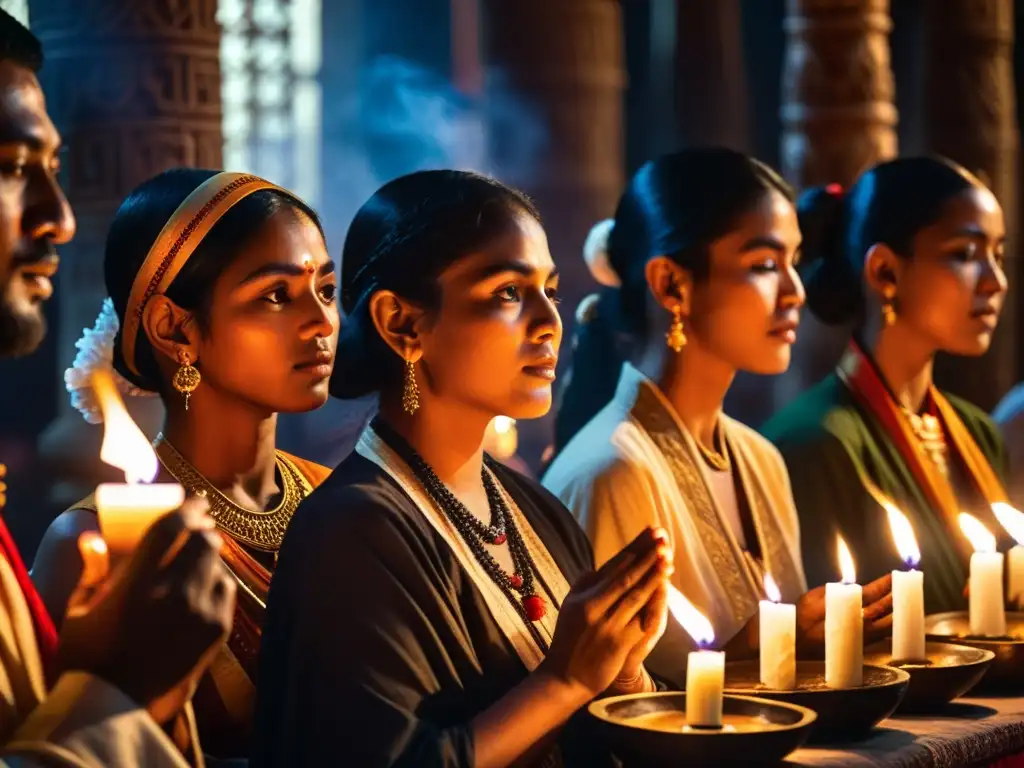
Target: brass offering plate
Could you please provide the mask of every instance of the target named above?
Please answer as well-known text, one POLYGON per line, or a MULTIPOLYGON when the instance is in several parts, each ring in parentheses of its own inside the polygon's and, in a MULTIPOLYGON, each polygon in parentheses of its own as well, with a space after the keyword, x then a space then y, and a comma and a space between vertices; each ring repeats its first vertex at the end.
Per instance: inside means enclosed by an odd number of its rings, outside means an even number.
POLYGON ((863 669, 863 685, 854 688, 836 689, 827 686, 825 680, 825 665, 823 661, 797 661, 797 682, 795 690, 772 690, 760 684, 760 666, 758 661, 727 662, 725 686, 727 694, 755 696, 807 707, 819 714, 810 740, 814 742, 847 742, 865 738, 878 723, 893 713, 906 693, 910 679, 909 673, 895 668, 866 664, 863 669))
POLYGON ((929 615, 925 621, 927 637, 929 641, 952 643, 992 652, 993 657, 988 670, 974 688, 973 693, 1017 694, 1024 690, 1024 612, 1006 612, 1007 635, 999 638, 974 636, 970 634, 969 614, 966 610, 929 615))
POLYGON ((897 710, 901 713, 922 713, 939 711, 950 702, 964 695, 982 680, 994 658, 994 654, 988 650, 962 645, 934 642, 928 642, 925 647, 926 659, 910 661, 894 660, 891 654, 891 640, 885 640, 866 649, 865 660, 869 663, 899 668, 910 673, 909 687, 897 710))
POLYGON ((815 713, 807 708, 749 697, 725 696, 723 700, 723 726, 719 728, 693 728, 686 723, 686 694, 682 692, 659 692, 612 697, 593 702, 588 708, 588 725, 609 750, 628 768, 647 766, 685 766, 689 768, 716 768, 723 765, 774 766, 805 742, 816 719, 815 713))

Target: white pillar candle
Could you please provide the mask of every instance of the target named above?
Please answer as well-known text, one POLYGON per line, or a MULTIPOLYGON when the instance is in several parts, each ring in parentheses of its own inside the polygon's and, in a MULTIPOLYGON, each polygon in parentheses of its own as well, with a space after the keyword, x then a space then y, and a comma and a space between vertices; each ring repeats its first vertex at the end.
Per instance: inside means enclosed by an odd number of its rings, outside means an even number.
POLYGON ((107 483, 98 485, 95 496, 100 529, 112 556, 124 555, 132 551, 138 544, 147 530, 157 519, 181 506, 186 496, 182 485, 167 483, 154 484, 132 483, 121 484, 107 483))
POLYGON ((923 573, 914 569, 921 561, 921 555, 912 526, 906 516, 887 500, 882 500, 883 505, 887 512, 889 525, 893 540, 901 558, 907 564, 909 571, 892 571, 893 624, 892 641, 892 657, 898 661, 924 661, 927 657, 925 649, 925 618, 923 584, 923 573))
POLYGON ((686 680, 686 718, 688 726, 711 728, 722 726, 725 652, 701 650, 689 653, 686 680))
POLYGON ((1009 550, 1007 557, 1008 579, 1008 602, 1019 608, 1024 607, 1024 546, 1016 545, 1009 550))
POLYGON ((994 552, 975 552, 970 560, 969 602, 970 631, 972 635, 995 637, 1006 635, 1005 609, 1003 583, 1004 557, 1002 553, 994 552))
POLYGON ((971 635, 997 637, 1006 635, 1005 607, 1003 582, 1004 556, 996 551, 996 539, 980 521, 966 513, 960 513, 959 520, 961 530, 970 541, 975 551, 970 560, 969 593, 969 618, 971 635))
POLYGON ((856 687, 862 685, 863 661, 863 627, 862 588, 859 584, 827 583, 826 588, 826 615, 825 622, 826 644, 826 686, 833 688, 845 688, 856 687))
POLYGON ((781 595, 770 575, 765 574, 765 592, 769 599, 761 601, 759 611, 760 659, 760 679, 762 684, 773 690, 793 690, 796 686, 796 660, 795 655, 796 633, 796 606, 791 604, 781 604, 781 595))
POLYGON ((825 626, 826 686, 833 688, 848 688, 862 685, 863 665, 863 622, 862 587, 855 583, 855 572, 851 555, 844 541, 839 537, 839 557, 843 579, 842 583, 830 583, 826 585, 826 607, 825 626))
POLYGON ((919 570, 892 571, 893 622, 892 643, 892 656, 895 661, 924 661, 927 657, 925 646, 925 617, 923 583, 924 574, 919 570))

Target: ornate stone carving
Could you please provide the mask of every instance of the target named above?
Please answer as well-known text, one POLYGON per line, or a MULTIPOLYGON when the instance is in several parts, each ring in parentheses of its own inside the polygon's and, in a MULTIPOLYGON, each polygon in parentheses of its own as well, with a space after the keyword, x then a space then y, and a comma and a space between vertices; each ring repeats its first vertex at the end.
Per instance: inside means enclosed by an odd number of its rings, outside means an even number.
POLYGON ((890 63, 888 36, 891 26, 888 0, 788 0, 785 24, 787 47, 782 79, 782 171, 799 188, 833 182, 849 185, 866 167, 896 155, 897 141, 895 130, 897 115, 894 103, 894 83, 890 63))
MULTIPOLYGON (((621 12, 618 0, 482 0, 484 64, 489 76, 500 75, 501 81, 539 113, 547 133, 542 156, 527 175, 517 175, 517 168, 500 168, 503 177, 529 192, 536 200, 545 219, 551 250, 562 274, 566 339, 572 331, 571 323, 576 303, 594 287, 581 256, 583 243, 591 225, 613 214, 623 183, 623 133, 622 92, 625 85, 621 12)), ((550 424, 520 424, 521 454, 533 463, 548 441, 550 424)), ((500 136, 491 135, 494 142, 500 142, 500 136)))
MULTIPOLYGON (((171 166, 221 166, 221 97, 219 55, 220 30, 216 20, 217 0, 32 0, 30 8, 31 27, 43 43, 46 60, 41 77, 50 113, 69 147, 63 184, 78 217, 79 233, 74 243, 64 246, 56 381, 74 357, 74 344, 84 327, 92 324, 104 294, 102 274, 102 243, 113 212, 131 187, 171 166)), ((57 392, 62 409, 67 397, 57 392)))
POLYGON ((940 361, 937 376, 940 383, 989 410, 1014 383, 1018 374, 1017 335, 1021 330, 1016 295, 1020 281, 1020 261, 1017 256, 1019 203, 1018 193, 1019 137, 1013 69, 1014 7, 1013 0, 933 0, 927 4, 927 62, 925 138, 927 149, 953 159, 979 175, 989 185, 1003 206, 1008 235, 1006 272, 1012 284, 990 352, 977 360, 940 361))
MULTIPOLYGON (((785 26, 787 44, 782 79, 782 135, 780 151, 782 174, 799 189, 834 182, 849 186, 864 169, 897 155, 895 94, 888 39, 891 23, 888 0, 787 0, 785 26)), ((776 380, 775 407, 780 406, 828 373, 840 357, 848 331, 825 328, 807 313, 790 372, 776 380)))

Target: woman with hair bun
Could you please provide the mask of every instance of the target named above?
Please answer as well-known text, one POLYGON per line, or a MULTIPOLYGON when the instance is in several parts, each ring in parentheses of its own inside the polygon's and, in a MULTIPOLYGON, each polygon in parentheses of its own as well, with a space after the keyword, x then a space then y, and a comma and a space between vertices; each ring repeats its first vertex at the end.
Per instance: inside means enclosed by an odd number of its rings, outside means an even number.
POLYGON ((901 566, 881 503, 889 499, 910 517, 921 548, 926 579, 926 608, 930 613, 961 608, 971 546, 959 530, 958 513, 972 511, 993 533, 1001 531, 989 505, 1005 499, 1003 445, 994 425, 980 409, 935 387, 932 367, 937 353, 976 357, 988 350, 1008 287, 1003 269, 1005 228, 1002 209, 989 189, 966 170, 942 158, 916 157, 893 160, 870 169, 845 193, 835 186, 807 191, 798 204, 804 243, 802 266, 811 310, 826 324, 854 324, 854 335, 836 371, 774 416, 762 430, 780 449, 789 467, 801 523, 805 567, 811 580, 834 574, 836 534, 844 536, 857 560, 858 574, 870 579, 901 566))
POLYGON ((536 209, 523 194, 477 174, 439 170, 402 176, 379 189, 357 214, 346 237, 342 258, 342 306, 347 315, 331 392, 345 400, 379 392, 380 410, 352 453, 299 509, 287 536, 272 586, 262 649, 254 766, 298 767, 330 765, 418 766, 603 765, 589 743, 574 734, 570 718, 596 695, 654 690, 643 661, 665 629, 671 556, 664 531, 642 529, 624 551, 596 572, 587 539, 565 508, 539 485, 491 459, 482 450, 488 426, 496 417, 537 418, 549 410, 562 328, 556 305, 558 277, 536 209))
MULTIPOLYGON (((316 213, 291 193, 252 175, 196 169, 173 169, 148 180, 131 192, 115 214, 106 241, 104 269, 108 295, 96 324, 78 343, 80 353, 65 378, 74 404, 92 424, 102 419, 88 380, 97 367, 112 369, 123 394, 160 396, 167 414, 154 446, 161 463, 160 479, 181 483, 189 494, 206 497, 224 544, 220 555, 237 582, 237 607, 232 633, 195 695, 196 718, 205 751, 218 758, 247 757, 255 697, 255 671, 269 583, 283 535, 297 506, 327 474, 326 468, 275 449, 277 413, 311 411, 325 404, 339 326, 334 269, 316 213)), ((88 497, 57 518, 44 537, 31 573, 58 627, 83 566, 76 542, 83 531, 99 529, 94 498, 88 497)))
MULTIPOLYGON (((751 653, 758 646, 757 605, 764 596, 764 574, 770 574, 785 600, 798 603, 799 638, 803 646, 820 646, 823 638, 823 589, 808 592, 800 557, 800 533, 785 466, 777 450, 757 433, 722 413, 723 401, 738 371, 777 375, 787 369, 805 295, 795 267, 801 243, 792 190, 772 169, 752 158, 732 150, 705 148, 670 154, 648 163, 634 176, 620 200, 608 239, 608 261, 622 285, 605 289, 598 305, 606 324, 583 326, 573 364, 573 384, 565 392, 562 408, 595 413, 558 455, 544 477, 544 485, 570 507, 590 537, 598 563, 608 558, 639 531, 653 524, 667 528, 675 555, 673 583, 711 620, 717 644, 735 654, 751 653), (589 391, 612 376, 618 383, 605 403, 594 402, 589 391), (612 333, 627 336, 625 365, 608 356, 615 350, 612 333)), ((690 638, 671 625, 649 664, 654 672, 681 684, 690 638)), ((866 588, 870 632, 885 629, 887 580, 866 588)))

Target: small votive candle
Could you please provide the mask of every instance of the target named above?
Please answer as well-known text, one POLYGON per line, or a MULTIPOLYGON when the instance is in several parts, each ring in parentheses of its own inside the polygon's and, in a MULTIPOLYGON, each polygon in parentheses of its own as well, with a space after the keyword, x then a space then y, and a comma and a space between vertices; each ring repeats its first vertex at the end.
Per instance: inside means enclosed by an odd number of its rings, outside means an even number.
POLYGON ((996 551, 996 539, 981 522, 968 513, 960 513, 959 520, 961 529, 971 542, 974 549, 970 562, 969 589, 969 612, 970 634, 981 637, 995 637, 1006 636, 1006 626, 1003 577, 1004 573, 1004 555, 996 551))
POLYGON ((686 719, 689 726, 697 728, 717 728, 722 726, 725 652, 707 650, 689 652, 686 679, 686 719))
POLYGON ((770 575, 765 574, 764 584, 767 600, 761 600, 759 607, 760 667, 760 679, 762 684, 773 690, 793 690, 796 686, 796 661, 795 656, 796 634, 796 606, 792 604, 782 604, 780 592, 770 575))
POLYGON ((95 497, 100 529, 112 556, 129 554, 139 543, 148 529, 157 519, 181 507, 185 499, 185 492, 181 485, 170 483, 126 483, 122 484, 104 483, 97 487, 95 497))
POLYGON ((842 582, 826 584, 826 611, 825 624, 826 646, 825 652, 826 668, 826 685, 831 688, 848 688, 863 685, 863 599, 861 586, 855 583, 856 578, 852 557, 845 542, 839 537, 838 546, 842 577, 842 582))

